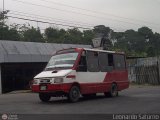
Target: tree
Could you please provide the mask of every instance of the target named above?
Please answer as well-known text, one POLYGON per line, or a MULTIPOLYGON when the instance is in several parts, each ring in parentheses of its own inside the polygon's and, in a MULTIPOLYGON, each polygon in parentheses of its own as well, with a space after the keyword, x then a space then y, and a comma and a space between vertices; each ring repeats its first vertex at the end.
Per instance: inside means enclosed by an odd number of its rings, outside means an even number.
POLYGON ((160 46, 159 48, 160 42, 160 34, 159 33, 155 33, 155 35, 154 33, 152 37, 151 37, 147 43, 148 44, 147 48, 147 52, 149 56, 151 56, 154 55, 152 56, 156 56, 160 55, 160 46), (153 49, 152 52, 154 54, 151 55, 151 54, 150 50, 153 49))
POLYGON ((0 11, 0 40, 2 40, 6 39, 7 34, 9 30, 8 26, 6 25, 5 24, 5 20, 7 19, 6 14, 9 12, 7 11, 0 11))
POLYGON ((141 35, 145 37, 145 39, 148 39, 152 37, 153 35, 153 33, 151 29, 147 27, 142 27, 138 29, 138 33, 141 35))
POLYGON ((39 28, 37 29, 33 27, 30 28, 25 31, 23 31, 23 39, 24 41, 33 42, 45 42, 43 37, 41 33, 39 28))
POLYGON ((55 28, 50 27, 45 29, 45 33, 44 34, 47 42, 59 42, 57 40, 59 37, 59 30, 55 28))
POLYGON ((16 40, 14 41, 20 40, 20 36, 18 32, 16 27, 14 26, 9 26, 6 24, 7 16, 6 16, 9 11, 3 11, 1 12, 0 13, 0 40, 16 40))
POLYGON ((11 40, 35 42, 43 42, 56 43, 77 44, 92 44, 92 40, 95 36, 97 34, 101 34, 103 38, 102 37, 102 42, 105 49, 123 51, 127 53, 127 55, 132 56, 144 57, 149 56, 149 57, 154 56, 160 55, 160 46, 159 48, 160 42, 160 34, 158 33, 153 33, 152 29, 151 29, 147 27, 142 27, 140 28, 136 31, 131 29, 127 30, 124 32, 115 32, 111 29, 110 28, 103 25, 99 25, 94 27, 94 29, 81 31, 77 28, 67 29, 68 30, 63 29, 53 28, 52 27, 46 28, 44 34, 42 34, 39 28, 37 29, 32 26, 26 24, 22 25, 17 24, 7 25, 7 13, 10 11, 0 11, 0 40, 11 40))
POLYGON ((48 27, 50 28, 46 28, 45 31, 44 35, 47 42, 61 43, 64 43, 65 41, 65 37, 66 31, 64 29, 60 29, 60 30, 56 28, 48 27))
POLYGON ((118 33, 114 35, 117 40, 116 44, 115 45, 116 50, 117 48, 123 50, 121 51, 125 51, 129 56, 134 56, 145 57, 146 55, 146 42, 145 37, 140 34, 137 32, 131 29, 132 30, 128 30, 123 33, 118 33))
POLYGON ((84 30, 83 33, 83 44, 87 44, 91 45, 92 43, 92 39, 94 38, 94 34, 93 30, 84 30))
POLYGON ((6 24, 6 19, 9 17, 6 16, 9 11, 8 10, 6 11, 0 11, 0 27, 4 26, 5 24, 6 26, 5 22, 6 24))
POLYGON ((127 53, 131 52, 130 51, 129 42, 125 37, 125 33, 123 32, 114 32, 113 35, 114 40, 115 38, 114 50, 117 50, 118 48, 118 51, 123 51, 127 53))
POLYGON ((21 39, 20 40, 20 35, 16 28, 10 28, 7 34, 8 34, 9 37, 8 38, 9 40, 20 41, 21 39))
POLYGON ((152 57, 156 56, 156 52, 154 48, 152 47, 154 46, 150 46, 149 48, 148 46, 147 52, 146 50, 147 54, 148 57, 152 57))
POLYGON ((66 31, 65 38, 65 43, 76 44, 82 44, 83 42, 82 38, 83 39, 82 35, 84 34, 77 28, 71 28, 73 29, 69 29, 66 31))

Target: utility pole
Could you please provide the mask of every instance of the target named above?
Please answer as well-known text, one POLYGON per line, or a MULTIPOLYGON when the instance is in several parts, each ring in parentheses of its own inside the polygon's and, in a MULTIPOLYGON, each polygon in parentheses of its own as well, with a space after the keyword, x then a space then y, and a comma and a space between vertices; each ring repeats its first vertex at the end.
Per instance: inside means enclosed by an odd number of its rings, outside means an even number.
MULTIPOLYGON (((2 14, 3 20, 2 27, 3 29, 5 21, 4 17, 5 19, 4 10, 4 0, 3 1, 3 11, 2 12, 3 16, 2 14)), ((2 39, 4 37, 2 33, 2 39)))
POLYGON ((3 1, 3 13, 4 11, 4 0, 3 1))

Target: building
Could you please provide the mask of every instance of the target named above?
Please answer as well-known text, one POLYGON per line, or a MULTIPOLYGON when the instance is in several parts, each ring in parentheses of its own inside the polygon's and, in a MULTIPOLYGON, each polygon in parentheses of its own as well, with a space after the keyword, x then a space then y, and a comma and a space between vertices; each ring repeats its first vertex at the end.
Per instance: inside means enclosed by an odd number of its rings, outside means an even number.
POLYGON ((62 49, 64 49, 73 47, 77 47, 88 48, 92 46, 88 45, 84 45, 66 44, 44 43, 25 42, 13 41, 0 40, 0 94, 3 93, 9 92, 15 90, 20 90, 29 88, 29 83, 37 73, 41 72, 44 68, 50 58, 55 51, 62 49))

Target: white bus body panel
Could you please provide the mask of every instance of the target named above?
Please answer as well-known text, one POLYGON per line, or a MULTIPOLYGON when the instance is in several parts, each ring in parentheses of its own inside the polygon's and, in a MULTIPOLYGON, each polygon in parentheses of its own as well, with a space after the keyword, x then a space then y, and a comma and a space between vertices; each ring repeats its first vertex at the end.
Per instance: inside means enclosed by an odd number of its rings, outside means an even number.
POLYGON ((64 79, 63 83, 71 83, 75 82, 82 83, 101 83, 103 82, 106 75, 106 72, 78 72, 74 70, 70 69, 66 69, 68 70, 60 70, 56 72, 58 73, 53 73, 53 71, 44 71, 39 74, 38 75, 34 77, 34 79, 53 78, 60 77, 64 79), (75 78, 67 78, 65 77, 69 75, 75 75, 75 78))

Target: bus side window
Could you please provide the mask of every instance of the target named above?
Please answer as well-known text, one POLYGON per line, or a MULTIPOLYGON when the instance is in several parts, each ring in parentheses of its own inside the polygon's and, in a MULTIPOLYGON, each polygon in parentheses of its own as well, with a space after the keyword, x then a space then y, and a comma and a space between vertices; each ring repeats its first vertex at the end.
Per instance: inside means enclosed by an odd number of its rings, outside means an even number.
POLYGON ((113 55, 114 54, 108 54, 108 66, 114 66, 113 55))
POLYGON ((99 72, 99 65, 98 56, 98 52, 96 51, 88 51, 86 52, 87 62, 87 68, 89 72, 99 72))
POLYGON ((125 56, 120 54, 116 54, 114 55, 114 59, 115 69, 118 70, 125 70, 126 69, 125 62, 125 56))
POLYGON ((99 65, 101 72, 106 72, 108 68, 108 57, 106 52, 99 52, 99 65))
POLYGON ((111 54, 109 54, 105 52, 100 52, 99 55, 99 64, 101 72, 109 72, 113 70, 113 55, 111 54))

